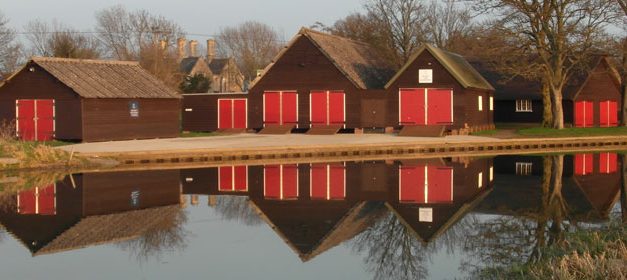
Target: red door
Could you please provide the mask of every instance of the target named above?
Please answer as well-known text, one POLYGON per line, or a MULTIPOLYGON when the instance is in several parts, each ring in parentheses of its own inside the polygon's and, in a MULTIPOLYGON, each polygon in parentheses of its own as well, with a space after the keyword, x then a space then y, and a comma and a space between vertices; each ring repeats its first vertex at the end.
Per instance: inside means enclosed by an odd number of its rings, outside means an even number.
POLYGON ((346 195, 346 190, 345 166, 342 164, 312 164, 310 170, 310 197, 314 200, 343 200, 346 195))
POLYGON ((399 201, 402 203, 449 203, 453 201, 453 169, 449 167, 444 167, 417 165, 419 166, 399 166, 399 201))
POLYGON ((594 113, 593 102, 587 101, 576 101, 575 104, 575 127, 590 127, 594 125, 594 113))
POLYGON ((218 99, 218 129, 245 129, 247 126, 247 99, 218 99))
POLYGON ((618 157, 616 153, 602 153, 600 154, 599 167, 599 172, 601 173, 608 174, 616 172, 618 169, 617 164, 618 166, 618 157))
POLYGON ((31 141, 35 140, 40 141, 48 141, 53 139, 55 127, 54 120, 55 115, 54 100, 16 100, 16 115, 18 135, 19 138, 26 141, 31 141))
POLYGON ((277 125, 298 124, 298 99, 296 91, 270 91, 268 92, 264 92, 263 99, 264 104, 263 107, 263 117, 264 125, 277 125))
POLYGON ((414 89, 400 89, 399 96, 399 125, 426 125, 426 104, 425 99, 426 89, 422 88, 418 88, 414 89))
POLYGON ((227 166, 223 167, 218 167, 218 183, 219 191, 226 192, 245 192, 248 190, 247 185, 248 178, 247 171, 247 166, 227 166))
POLYGON ((18 192, 17 201, 18 205, 17 210, 18 214, 27 214, 50 215, 56 215, 56 186, 55 184, 43 187, 39 187, 24 191, 18 192))
POLYGON ((310 94, 310 119, 312 126, 343 125, 345 124, 345 93, 342 91, 312 91, 310 94))
POLYGON ((298 198, 298 165, 266 165, 264 168, 264 196, 266 199, 289 200, 293 200, 298 198))
POLYGON ((617 101, 605 101, 600 103, 600 113, 599 111, 600 126, 605 127, 612 127, 618 125, 618 118, 617 101))
POLYGON ((576 175, 587 175, 592 173, 593 171, 593 154, 577 154, 574 156, 575 174, 576 175))
POLYGON ((427 92, 427 124, 432 125, 453 124, 452 97, 452 89, 428 89, 427 92))

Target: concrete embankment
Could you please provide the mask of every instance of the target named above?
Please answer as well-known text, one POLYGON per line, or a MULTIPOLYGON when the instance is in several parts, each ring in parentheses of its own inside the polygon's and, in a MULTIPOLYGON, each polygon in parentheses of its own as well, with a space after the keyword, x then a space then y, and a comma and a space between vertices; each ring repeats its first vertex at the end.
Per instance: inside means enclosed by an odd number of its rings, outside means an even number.
POLYGON ((627 136, 613 136, 554 138, 499 139, 486 137, 466 136, 452 136, 440 138, 430 138, 402 137, 378 134, 321 136, 317 135, 265 135, 242 134, 238 135, 188 138, 140 140, 79 144, 60 147, 62 149, 75 152, 82 156, 114 159, 121 163, 118 167, 137 168, 189 166, 226 165, 237 163, 252 164, 357 160, 394 159, 428 157, 487 156, 501 154, 522 154, 594 151, 627 150, 627 136))

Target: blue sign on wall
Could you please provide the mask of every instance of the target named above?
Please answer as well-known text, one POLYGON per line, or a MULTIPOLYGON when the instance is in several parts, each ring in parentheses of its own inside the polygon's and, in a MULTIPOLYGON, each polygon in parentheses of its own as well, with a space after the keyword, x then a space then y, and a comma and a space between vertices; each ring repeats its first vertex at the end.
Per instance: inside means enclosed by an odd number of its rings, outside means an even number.
POLYGON ((129 108, 130 116, 133 117, 139 117, 139 102, 137 101, 130 101, 129 104, 129 108))

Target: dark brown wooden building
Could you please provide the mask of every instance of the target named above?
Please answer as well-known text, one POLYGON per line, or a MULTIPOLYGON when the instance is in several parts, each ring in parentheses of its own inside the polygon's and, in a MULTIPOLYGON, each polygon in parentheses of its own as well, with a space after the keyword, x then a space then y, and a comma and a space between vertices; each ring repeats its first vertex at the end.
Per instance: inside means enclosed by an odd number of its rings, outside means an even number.
POLYGON ((23 68, 0 85, 0 120, 16 121, 17 135, 26 140, 47 140, 54 139, 90 142, 115 140, 175 137, 179 135, 180 127, 180 95, 143 69, 135 62, 108 61, 34 57, 23 68))
MULTIPOLYGON (((574 127, 586 127, 599 126, 604 127, 617 125, 620 118, 621 93, 620 88, 621 81, 618 73, 606 56, 598 56, 593 59, 581 70, 571 77, 563 91, 564 122, 574 127)), ((495 99, 495 122, 541 123, 543 119, 543 105, 540 81, 531 80, 520 77, 508 78, 493 71, 479 67, 481 72, 496 88, 495 99)))
POLYGON ((208 132, 222 130, 227 130, 231 131, 235 130, 244 131, 248 126, 248 93, 192 93, 190 94, 183 94, 182 107, 182 127, 183 131, 199 131, 208 132))
POLYGON ((386 61, 380 58, 372 47, 366 44, 348 39, 303 28, 266 68, 260 77, 251 83, 249 94, 249 128, 260 129, 273 126, 273 130, 287 132, 293 128, 309 129, 311 133, 333 133, 343 128, 385 127, 385 93, 382 89, 394 72, 393 67, 386 61))
POLYGON ((402 127, 406 129, 423 126, 444 126, 447 130, 456 132, 463 128, 462 132, 489 129, 493 127, 493 98, 494 88, 469 63, 464 57, 426 44, 417 51, 386 85, 387 95, 387 126, 402 127))

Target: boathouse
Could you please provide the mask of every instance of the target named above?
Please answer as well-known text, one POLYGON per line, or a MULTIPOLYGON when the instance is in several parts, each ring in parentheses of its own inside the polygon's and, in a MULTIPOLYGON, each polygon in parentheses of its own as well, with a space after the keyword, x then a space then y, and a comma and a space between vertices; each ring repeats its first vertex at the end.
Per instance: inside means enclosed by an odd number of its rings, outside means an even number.
POLYGON ((34 57, 20 70, 3 82, 0 86, 0 120, 15 121, 17 136, 22 139, 44 141, 55 139, 87 142, 134 139, 178 137, 180 129, 180 95, 140 67, 139 63, 133 62, 34 57))
POLYGON ((183 94, 182 107, 182 127, 183 131, 203 131, 207 132, 214 131, 220 131, 241 132, 245 131, 248 126, 248 93, 190 93, 188 94, 183 94))
POLYGON ((385 93, 382 89, 394 72, 389 63, 378 56, 375 50, 367 44, 344 38, 303 28, 263 71, 262 75, 251 83, 249 94, 249 127, 269 133, 288 133, 293 129, 309 130, 311 134, 318 133, 333 134, 343 128, 385 127, 385 93), (361 112, 368 112, 367 117, 363 117, 361 112))
POLYGON ((388 100, 387 104, 388 125, 402 128, 401 133, 411 135, 413 130, 431 126, 440 127, 455 133, 462 133, 493 128, 493 97, 494 89, 462 56, 425 44, 413 54, 407 62, 386 85, 388 100))
MULTIPOLYGON (((606 56, 598 56, 593 59, 581 70, 572 76, 563 90, 563 102, 564 122, 574 127, 602 127, 617 126, 620 116, 621 94, 620 87, 621 83, 620 76, 606 56)), ((541 123, 543 119, 542 87, 540 81, 516 77, 509 79, 492 71, 480 70, 496 88, 495 121, 500 122, 531 123, 541 123)))

